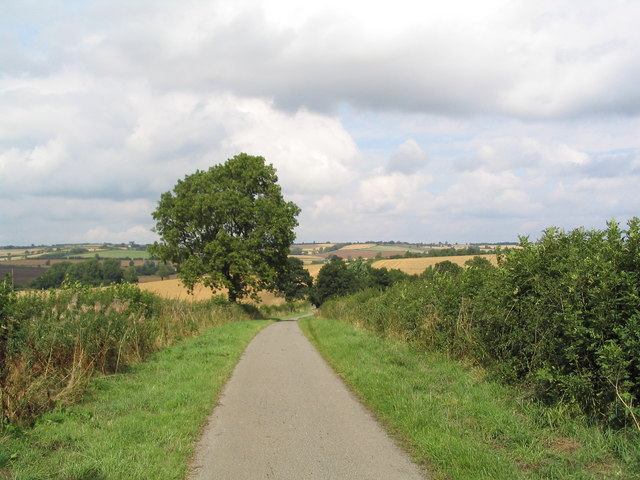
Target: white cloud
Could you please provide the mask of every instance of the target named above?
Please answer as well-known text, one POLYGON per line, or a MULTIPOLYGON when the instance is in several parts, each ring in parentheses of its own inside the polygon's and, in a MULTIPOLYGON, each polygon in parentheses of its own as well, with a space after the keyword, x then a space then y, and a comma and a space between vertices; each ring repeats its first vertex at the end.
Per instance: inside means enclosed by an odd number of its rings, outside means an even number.
POLYGON ((26 243, 59 235, 78 240, 102 236, 152 238, 150 213, 160 193, 171 188, 179 177, 222 161, 240 151, 265 156, 277 169, 285 194, 304 208, 298 233, 307 240, 410 237, 421 241, 488 238, 513 239, 519 230, 576 220, 586 223, 639 211, 634 188, 640 178, 640 90, 636 86, 640 70, 640 3, 612 0, 562 1, 418 2, 414 0, 296 3, 274 0, 155 2, 43 2, 8 2, 0 26, 0 243, 26 243))
POLYGON ((426 165, 428 158, 424 151, 414 139, 409 139, 403 143, 394 151, 389 160, 388 165, 389 171, 393 172, 395 171, 409 174, 421 169, 426 165))

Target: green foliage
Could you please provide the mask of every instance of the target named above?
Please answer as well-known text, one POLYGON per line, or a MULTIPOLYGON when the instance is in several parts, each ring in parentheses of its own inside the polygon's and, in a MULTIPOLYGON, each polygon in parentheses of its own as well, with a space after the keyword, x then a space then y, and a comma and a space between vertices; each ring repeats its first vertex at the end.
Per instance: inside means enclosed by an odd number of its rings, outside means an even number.
POLYGON ((547 229, 536 245, 522 239, 523 249, 509 252, 501 260, 496 306, 506 314, 492 318, 481 329, 488 353, 505 365, 503 372, 506 378, 527 378, 535 387, 537 397, 549 402, 563 401, 574 405, 606 422, 616 424, 628 421, 627 411, 617 398, 616 388, 637 405, 640 395, 640 282, 638 266, 639 218, 629 221, 629 229, 623 232, 613 220, 604 231, 578 229, 566 232, 553 228, 547 229), (488 334, 492 330, 501 334, 488 334))
POLYGON ((150 354, 182 337, 194 335, 205 327, 224 323, 233 319, 248 318, 239 306, 215 301, 195 303, 164 300, 127 283, 96 289, 74 282, 66 282, 61 290, 45 292, 32 291, 18 297, 5 293, 6 287, 0 289, 0 305, 5 305, 0 336, 0 354, 4 356, 0 369, 1 419, 14 423, 26 423, 53 407, 72 403, 79 398, 93 372, 112 373, 146 358, 150 354))
POLYGON ((277 280, 287 265, 287 255, 295 237, 293 232, 300 210, 293 202, 286 202, 282 196, 275 170, 272 165, 267 165, 263 157, 252 156, 242 153, 222 164, 211 167, 208 171, 198 171, 178 181, 172 192, 163 193, 153 216, 161 241, 151 246, 151 253, 166 262, 174 263, 183 282, 189 288, 200 282, 214 289, 228 288, 230 301, 254 295, 259 290, 275 290, 277 280))
POLYGON ((327 300, 333 298, 356 292, 357 290, 357 279, 356 274, 353 270, 348 268, 344 260, 334 255, 329 262, 323 265, 318 274, 311 296, 311 300, 314 305, 319 306, 327 300))
POLYGON ((534 402, 525 401, 518 390, 486 378, 484 369, 472 368, 441 353, 418 350, 405 343, 377 336, 341 322, 322 318, 307 317, 299 322, 302 329, 333 368, 375 415, 411 453, 412 458, 427 467, 429 478, 465 479, 600 480, 604 478, 640 479, 640 436, 631 432, 614 432, 587 425, 583 418, 572 418, 561 408, 547 410, 534 402))
POLYGON ((39 418, 31 428, 8 428, 0 432, 0 478, 23 479, 61 479, 112 480, 185 479, 188 475, 188 463, 204 422, 221 390, 249 341, 261 329, 271 323, 263 321, 242 321, 209 328, 196 337, 184 339, 153 355, 144 362, 128 368, 125 375, 100 376, 91 382, 91 393, 76 405, 50 411, 39 418))
POLYGON ((283 293, 287 302, 303 299, 308 296, 313 285, 313 279, 309 272, 304 267, 304 263, 297 258, 289 257, 287 260, 287 266, 280 274, 277 279, 277 290, 283 293))
POLYGON ((320 270, 311 294, 311 302, 318 306, 328 299, 344 296, 366 289, 384 290, 395 283, 405 281, 413 277, 397 269, 388 270, 384 268, 373 268, 370 261, 360 258, 347 264, 340 257, 334 256, 320 270))
POLYGON ((351 245, 350 243, 336 243, 336 244, 326 247, 324 247, 323 252, 325 253, 339 250, 346 246, 351 245))
POLYGON ((124 270, 123 281, 129 283, 138 283, 139 280, 135 267, 129 267, 124 270))
POLYGON ((113 259, 109 259, 102 261, 95 259, 76 263, 66 262, 56 263, 47 269, 45 273, 30 282, 31 288, 42 289, 57 288, 61 286, 66 279, 79 282, 85 285, 94 286, 107 285, 113 283, 122 283, 125 279, 125 271, 121 268, 119 260, 113 259))
POLYGON ((457 276, 462 272, 463 268, 456 264, 448 260, 446 260, 436 264, 433 268, 435 272, 442 274, 448 274, 453 276, 457 276))
POLYGON ((547 229, 536 244, 522 238, 521 247, 500 254, 498 269, 479 257, 467 263, 464 271, 450 267, 427 269, 419 281, 397 284, 382 294, 367 290, 345 299, 328 302, 322 306, 322 314, 362 324, 378 332, 406 339, 426 349, 438 349, 482 363, 503 380, 528 386, 534 397, 549 404, 561 403, 612 426, 634 425, 637 421, 640 393, 640 219, 633 218, 625 231, 612 221, 604 231, 578 229, 568 232, 553 228, 547 229))
POLYGON ((480 255, 494 253, 489 251, 482 252, 479 247, 473 245, 462 248, 452 248, 454 247, 439 249, 433 249, 424 253, 408 250, 403 254, 393 255, 387 258, 395 259, 406 258, 438 257, 453 256, 480 255))

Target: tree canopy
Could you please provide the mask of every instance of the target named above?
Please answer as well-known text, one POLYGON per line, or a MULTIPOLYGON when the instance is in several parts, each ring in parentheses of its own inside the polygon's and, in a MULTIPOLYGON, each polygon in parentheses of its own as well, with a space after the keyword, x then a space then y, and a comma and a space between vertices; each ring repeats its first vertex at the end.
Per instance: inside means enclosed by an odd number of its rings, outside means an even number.
POLYGON ((38 289, 43 289, 56 288, 60 287, 66 278, 83 284, 92 286, 107 285, 113 283, 120 283, 124 280, 130 280, 129 278, 125 279, 125 271, 121 268, 119 259, 109 259, 102 261, 91 259, 79 263, 63 262, 53 264, 45 273, 30 282, 30 287, 38 289))
POLYGON ((311 299, 314 305, 318 306, 328 299, 357 292, 358 288, 358 281, 356 275, 353 270, 348 268, 347 264, 339 257, 333 256, 328 263, 324 264, 319 272, 312 292, 311 299))
POLYGON ((162 239, 151 246, 151 254, 176 265, 179 277, 190 290, 199 282, 214 289, 227 288, 230 301, 254 295, 260 290, 278 290, 278 280, 287 269, 289 248, 295 238, 293 230, 298 224, 296 218, 300 211, 298 205, 284 200, 274 166, 265 163, 265 158, 242 153, 204 171, 198 171, 178 181, 173 190, 162 194, 153 216, 157 223, 155 229, 162 239))

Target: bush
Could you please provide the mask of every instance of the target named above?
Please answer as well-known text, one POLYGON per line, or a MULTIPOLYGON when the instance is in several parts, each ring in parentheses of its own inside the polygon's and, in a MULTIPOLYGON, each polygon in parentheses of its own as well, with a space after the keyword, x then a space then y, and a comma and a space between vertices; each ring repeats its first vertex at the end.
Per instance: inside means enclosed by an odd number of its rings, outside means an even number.
POLYGON ((547 229, 536 244, 521 238, 521 248, 499 253, 499 268, 478 257, 468 262, 462 271, 449 267, 428 269, 417 282, 402 282, 382 293, 372 290, 341 299, 333 299, 322 305, 322 314, 362 325, 378 332, 403 338, 423 348, 444 350, 452 355, 467 358, 487 366, 505 381, 528 386, 534 397, 549 404, 561 403, 612 426, 624 426, 637 419, 637 405, 640 397, 640 220, 635 218, 628 222, 628 230, 623 230, 612 220, 604 231, 578 229, 568 232, 553 228, 547 229))

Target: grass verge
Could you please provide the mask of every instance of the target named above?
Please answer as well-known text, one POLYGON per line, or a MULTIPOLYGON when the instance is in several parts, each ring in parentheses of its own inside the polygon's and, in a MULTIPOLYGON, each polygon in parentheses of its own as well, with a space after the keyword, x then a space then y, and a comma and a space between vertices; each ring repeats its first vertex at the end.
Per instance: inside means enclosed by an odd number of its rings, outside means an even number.
POLYGON ((220 392, 248 343, 256 333, 271 322, 256 320, 230 323, 203 331, 199 336, 186 339, 151 356, 149 360, 132 367, 125 373, 94 379, 84 401, 71 407, 48 413, 39 418, 34 427, 23 429, 11 427, 0 435, 0 479, 60 479, 69 480, 92 479, 183 479, 198 435, 220 392))
POLYGON ((562 411, 545 409, 518 398, 517 392, 487 380, 481 371, 467 368, 440 355, 412 350, 404 343, 378 337, 341 322, 315 318, 300 319, 301 328, 339 375, 347 382, 394 436, 403 442, 416 461, 428 467, 435 479, 475 480, 482 479, 640 479, 640 443, 636 433, 602 431, 570 418, 562 411))

